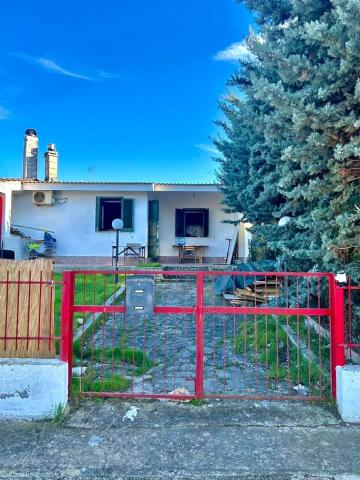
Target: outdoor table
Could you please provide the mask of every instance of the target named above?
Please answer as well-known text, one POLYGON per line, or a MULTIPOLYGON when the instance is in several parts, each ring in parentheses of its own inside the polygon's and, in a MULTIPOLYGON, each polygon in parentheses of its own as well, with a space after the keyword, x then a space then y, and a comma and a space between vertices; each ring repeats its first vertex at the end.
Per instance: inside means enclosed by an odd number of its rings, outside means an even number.
MULTIPOLYGON (((146 247, 145 245, 137 244, 126 244, 128 245, 123 245, 119 246, 119 251, 118 255, 119 259, 122 255, 124 258, 124 265, 126 262, 126 258, 129 257, 134 257, 138 258, 141 262, 145 262, 146 252, 146 247)), ((112 247, 112 265, 114 265, 114 261, 116 257, 116 247, 114 244, 112 247)))
POLYGON ((184 260, 189 259, 194 259, 195 262, 199 261, 199 263, 203 264, 203 252, 205 248, 208 248, 208 245, 173 245, 173 247, 178 249, 178 255, 179 263, 182 263, 184 260))

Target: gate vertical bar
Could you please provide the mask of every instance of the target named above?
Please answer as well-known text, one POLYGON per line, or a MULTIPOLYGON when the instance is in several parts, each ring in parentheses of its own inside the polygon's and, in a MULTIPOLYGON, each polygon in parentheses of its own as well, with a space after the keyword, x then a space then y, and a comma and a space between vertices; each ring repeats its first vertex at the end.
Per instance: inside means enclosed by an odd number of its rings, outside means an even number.
POLYGON ((61 336, 60 359, 68 363, 68 384, 70 390, 72 381, 72 365, 73 343, 73 310, 75 295, 75 272, 69 271, 63 273, 62 297, 61 310, 61 336))
POLYGON ((204 277, 203 272, 197 272, 196 297, 196 367, 195 390, 195 395, 197 399, 202 399, 204 392, 204 323, 204 277))
POLYGON ((331 308, 332 312, 331 321, 331 366, 332 388, 332 396, 336 398, 336 366, 345 366, 345 312, 344 291, 345 290, 338 286, 334 275, 331 275, 330 279, 331 297, 331 308))

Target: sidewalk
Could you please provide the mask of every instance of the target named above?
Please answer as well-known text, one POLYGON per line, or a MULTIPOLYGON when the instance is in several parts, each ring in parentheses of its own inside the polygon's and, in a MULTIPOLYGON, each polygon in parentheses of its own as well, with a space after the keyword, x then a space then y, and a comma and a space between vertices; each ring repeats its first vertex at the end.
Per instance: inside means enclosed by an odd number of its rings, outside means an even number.
POLYGON ((54 479, 89 479, 93 480, 102 479, 233 479, 237 478, 256 479, 336 479, 348 480, 360 478, 360 426, 350 426, 341 422, 336 414, 325 408, 307 403, 233 402, 213 401, 201 406, 168 402, 152 401, 145 402, 113 400, 102 401, 86 400, 72 410, 58 425, 50 422, 18 423, 0 422, 0 479, 54 479))

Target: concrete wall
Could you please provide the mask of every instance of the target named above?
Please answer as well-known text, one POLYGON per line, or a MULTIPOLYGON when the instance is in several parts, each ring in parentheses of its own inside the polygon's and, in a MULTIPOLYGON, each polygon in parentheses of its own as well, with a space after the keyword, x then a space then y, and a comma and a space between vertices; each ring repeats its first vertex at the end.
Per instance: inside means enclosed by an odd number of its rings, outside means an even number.
MULTIPOLYGON (((98 191, 55 191, 57 202, 54 206, 37 206, 32 203, 32 192, 28 191, 14 192, 11 223, 30 227, 52 230, 57 240, 57 256, 111 256, 111 247, 116 239, 113 231, 99 232, 95 231, 96 205, 96 196, 121 196, 134 199, 134 232, 120 232, 120 244, 133 243, 147 244, 148 218, 148 204, 146 191, 138 193, 115 191, 108 192, 98 191)), ((43 233, 22 228, 18 228, 33 238, 39 239, 43 238, 43 233)))
POLYGON ((68 397, 68 367, 67 363, 57 360, 41 359, 0 359, 0 419, 40 419, 54 416, 58 407, 63 408, 66 406, 68 397))
POLYGON ((356 365, 348 365, 343 367, 339 366, 336 369, 337 402, 340 415, 344 421, 354 423, 360 423, 360 366, 356 365))
MULTIPOLYGON (((178 250, 172 246, 175 242, 175 212, 176 208, 209 208, 209 237, 203 238, 186 238, 187 244, 205 245, 209 246, 203 254, 207 257, 213 257, 222 258, 226 257, 227 247, 227 243, 226 238, 232 238, 234 231, 234 225, 223 223, 225 219, 236 219, 236 215, 227 215, 222 210, 223 206, 221 205, 222 195, 220 192, 161 192, 152 194, 151 198, 159 200, 160 219, 159 223, 160 257, 168 257, 177 256, 178 250)), ((242 246, 243 250, 246 247, 242 246)))

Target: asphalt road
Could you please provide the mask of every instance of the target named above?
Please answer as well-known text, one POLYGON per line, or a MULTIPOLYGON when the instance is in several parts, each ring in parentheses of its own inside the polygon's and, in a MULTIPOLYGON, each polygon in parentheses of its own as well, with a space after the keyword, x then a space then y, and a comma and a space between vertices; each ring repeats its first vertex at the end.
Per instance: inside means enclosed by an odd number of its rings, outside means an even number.
POLYGON ((74 407, 59 423, 45 422, 0 422, 0 479, 60 480, 97 479, 236 479, 332 479, 347 480, 360 479, 360 426, 344 424, 332 409, 309 403, 291 402, 265 402, 213 401, 201 406, 167 401, 135 401, 109 400, 103 401, 87 400, 74 407))

